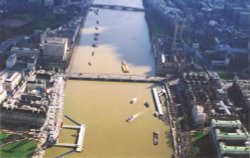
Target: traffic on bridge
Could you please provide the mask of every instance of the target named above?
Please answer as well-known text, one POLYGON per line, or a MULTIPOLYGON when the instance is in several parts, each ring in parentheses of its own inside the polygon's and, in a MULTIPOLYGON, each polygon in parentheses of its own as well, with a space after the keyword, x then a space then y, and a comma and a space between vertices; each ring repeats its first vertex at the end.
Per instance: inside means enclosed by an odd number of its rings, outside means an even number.
POLYGON ((106 81, 110 81, 127 82, 140 82, 151 83, 160 82, 164 80, 166 78, 160 77, 151 76, 135 75, 128 75, 110 74, 97 74, 91 73, 67 73, 66 75, 65 73, 65 78, 75 80, 89 80, 106 81))

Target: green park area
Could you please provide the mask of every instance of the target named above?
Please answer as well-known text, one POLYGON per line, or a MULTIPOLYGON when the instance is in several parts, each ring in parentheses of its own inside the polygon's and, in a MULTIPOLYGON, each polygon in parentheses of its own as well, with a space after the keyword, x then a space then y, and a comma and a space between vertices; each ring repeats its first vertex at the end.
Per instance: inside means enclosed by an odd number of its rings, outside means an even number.
POLYGON ((234 76, 234 74, 232 72, 220 71, 219 70, 218 74, 221 79, 229 80, 233 80, 234 76))
POLYGON ((0 133, 0 157, 3 158, 27 158, 32 156, 36 148, 36 140, 32 139, 33 138, 28 138, 24 136, 19 135, 11 134, 0 133))

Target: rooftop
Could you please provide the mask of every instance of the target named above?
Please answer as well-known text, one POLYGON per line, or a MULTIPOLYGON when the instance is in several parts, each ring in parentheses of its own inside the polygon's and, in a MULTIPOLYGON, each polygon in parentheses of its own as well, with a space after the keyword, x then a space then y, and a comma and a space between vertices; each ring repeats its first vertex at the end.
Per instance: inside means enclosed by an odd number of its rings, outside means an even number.
POLYGON ((250 138, 248 133, 240 132, 231 133, 223 132, 219 129, 215 129, 215 132, 217 139, 225 139, 229 140, 231 139, 236 140, 234 139, 241 140, 248 140, 246 139, 250 138))
POLYGON ((226 127, 224 126, 231 127, 236 127, 234 126, 240 127, 242 125, 240 120, 218 120, 212 119, 211 123, 212 127, 226 127))
POLYGON ((246 155, 250 153, 250 149, 249 146, 227 146, 223 143, 219 143, 219 146, 222 154, 238 154, 236 155, 242 154, 246 155))
POLYGON ((55 37, 48 37, 46 41, 47 43, 56 44, 63 44, 67 42, 67 38, 55 37))

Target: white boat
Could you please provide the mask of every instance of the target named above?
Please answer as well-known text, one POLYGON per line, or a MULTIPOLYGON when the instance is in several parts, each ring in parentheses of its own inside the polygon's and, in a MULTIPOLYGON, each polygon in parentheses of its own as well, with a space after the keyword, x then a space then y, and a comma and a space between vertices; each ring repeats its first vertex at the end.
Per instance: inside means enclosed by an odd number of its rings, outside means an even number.
POLYGON ((132 115, 131 115, 127 118, 126 122, 130 122, 134 120, 136 118, 132 115))
POLYGON ((136 97, 134 98, 130 101, 130 104, 135 104, 137 102, 137 98, 136 97))

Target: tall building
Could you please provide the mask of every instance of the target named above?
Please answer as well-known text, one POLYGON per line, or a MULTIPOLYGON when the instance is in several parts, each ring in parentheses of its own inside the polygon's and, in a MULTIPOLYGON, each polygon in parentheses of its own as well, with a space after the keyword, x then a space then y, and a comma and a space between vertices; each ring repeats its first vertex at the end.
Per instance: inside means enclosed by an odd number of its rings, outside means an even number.
POLYGON ((44 49, 43 54, 45 58, 52 58, 56 60, 65 61, 67 57, 68 40, 67 38, 51 37, 49 37, 43 45, 44 45, 44 49))

